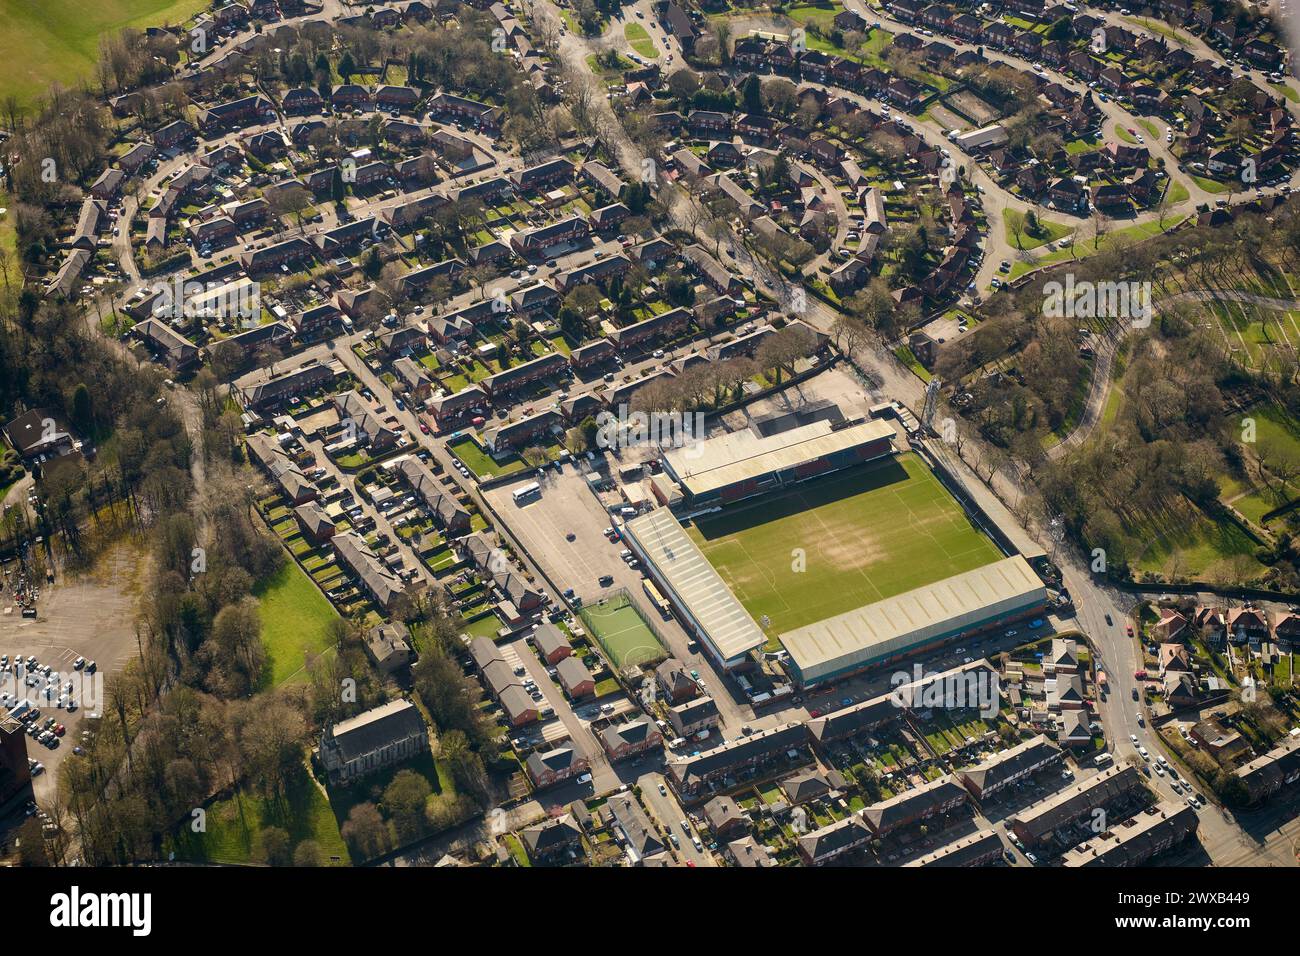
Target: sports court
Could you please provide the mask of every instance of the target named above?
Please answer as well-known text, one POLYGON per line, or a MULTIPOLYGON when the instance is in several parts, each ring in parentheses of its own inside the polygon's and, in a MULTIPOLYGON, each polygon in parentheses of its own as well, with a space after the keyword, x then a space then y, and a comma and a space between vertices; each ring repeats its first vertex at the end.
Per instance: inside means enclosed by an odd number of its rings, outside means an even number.
POLYGON ((1002 559, 997 547, 971 521, 926 465, 913 454, 903 453, 696 521, 687 532, 743 605, 771 633, 785 632, 1002 559))
POLYGON ((626 594, 615 596, 581 608, 580 616, 619 669, 629 666, 645 666, 654 664, 666 658, 666 651, 626 594))

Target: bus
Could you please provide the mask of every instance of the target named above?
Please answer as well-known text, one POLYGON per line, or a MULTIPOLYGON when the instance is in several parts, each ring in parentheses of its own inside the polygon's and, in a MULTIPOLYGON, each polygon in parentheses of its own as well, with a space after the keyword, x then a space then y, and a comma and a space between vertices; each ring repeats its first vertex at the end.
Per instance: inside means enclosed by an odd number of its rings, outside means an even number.
POLYGON ((540 484, 536 482, 532 482, 514 491, 513 496, 514 501, 517 505, 531 498, 536 495, 540 495, 540 484))
POLYGON ((642 582, 644 590, 647 596, 665 619, 669 618, 671 614, 669 602, 664 598, 650 579, 644 578, 642 582))

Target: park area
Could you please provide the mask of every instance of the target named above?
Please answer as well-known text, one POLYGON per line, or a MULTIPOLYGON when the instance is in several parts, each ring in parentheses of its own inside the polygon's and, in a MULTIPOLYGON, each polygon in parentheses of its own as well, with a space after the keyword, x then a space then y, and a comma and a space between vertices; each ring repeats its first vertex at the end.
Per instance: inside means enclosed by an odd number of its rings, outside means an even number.
POLYGON ((580 617, 619 670, 629 667, 647 667, 662 661, 667 655, 665 649, 631 600, 624 593, 580 608, 580 617))
POLYGON ((266 796, 239 789, 231 796, 216 801, 206 808, 200 829, 196 830, 192 820, 185 823, 167 840, 168 848, 178 859, 201 863, 244 865, 266 862, 269 849, 263 838, 270 829, 285 831, 291 850, 306 841, 315 842, 323 865, 350 865, 351 859, 340 833, 340 827, 326 795, 304 767, 296 767, 289 773, 283 792, 274 796, 266 796))
POLYGON ((66 88, 76 86, 79 80, 92 80, 101 34, 114 33, 123 28, 180 23, 209 5, 199 0, 97 0, 93 4, 75 0, 0 0, 0 90, 14 94, 22 103, 29 104, 45 93, 51 83, 57 81, 66 88))
POLYGON ((319 654, 330 648, 332 639, 330 625, 338 616, 332 605, 294 561, 287 559, 277 573, 258 585, 254 592, 259 601, 259 613, 262 625, 262 639, 267 655, 271 687, 288 682, 304 682, 307 677, 305 666, 307 656, 319 654))
POLYGON ((782 633, 993 562, 1003 557, 992 542, 970 522, 964 511, 918 457, 904 453, 699 521, 687 531, 748 611, 775 633, 782 633))

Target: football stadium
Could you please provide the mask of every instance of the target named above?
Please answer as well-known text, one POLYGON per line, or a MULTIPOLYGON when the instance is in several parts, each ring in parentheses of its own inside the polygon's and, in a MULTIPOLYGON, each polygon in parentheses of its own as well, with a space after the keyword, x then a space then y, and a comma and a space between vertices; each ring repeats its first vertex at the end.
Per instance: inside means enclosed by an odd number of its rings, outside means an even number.
POLYGON ((917 453, 894 451, 895 431, 885 422, 871 421, 836 427, 824 421, 761 438, 748 431, 732 433, 664 454, 664 470, 680 485, 689 516, 684 525, 665 507, 633 519, 626 526, 628 544, 701 644, 722 667, 736 670, 775 635, 789 655, 785 665, 794 683, 805 688, 847 677, 1044 610, 1047 588, 1021 555, 1006 556, 973 520, 917 453))

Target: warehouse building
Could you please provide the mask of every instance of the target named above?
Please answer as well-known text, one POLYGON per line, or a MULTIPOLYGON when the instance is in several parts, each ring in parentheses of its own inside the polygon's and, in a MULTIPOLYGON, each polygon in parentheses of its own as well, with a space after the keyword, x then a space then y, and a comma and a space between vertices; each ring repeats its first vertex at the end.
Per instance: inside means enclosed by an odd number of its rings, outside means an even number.
POLYGON ((652 581, 674 605, 686 627, 721 667, 731 670, 747 661, 749 653, 767 642, 764 634, 669 510, 660 508, 633 519, 625 525, 625 540, 643 565, 652 581))
POLYGON ((792 679, 804 688, 840 679, 868 668, 889 663, 1044 610, 1047 600, 1046 587, 1022 557, 1014 556, 782 634, 781 642, 790 655, 788 665, 792 679))
POLYGON ((664 471, 680 486, 690 507, 727 504, 798 483, 894 453, 895 429, 884 420, 873 419, 845 426, 824 420, 764 437, 746 429, 669 450, 663 456, 664 471))

